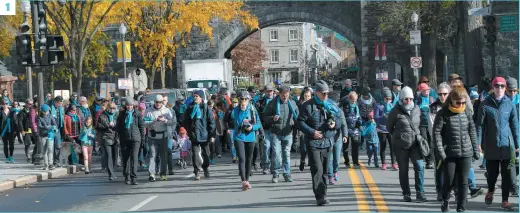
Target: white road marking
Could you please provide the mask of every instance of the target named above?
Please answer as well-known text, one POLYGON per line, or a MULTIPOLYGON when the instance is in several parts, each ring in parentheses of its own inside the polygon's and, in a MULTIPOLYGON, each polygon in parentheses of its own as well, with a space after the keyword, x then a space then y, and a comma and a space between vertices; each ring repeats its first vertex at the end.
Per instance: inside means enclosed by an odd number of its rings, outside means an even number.
POLYGON ((127 211, 136 211, 141 208, 145 205, 153 200, 159 196, 156 195, 154 196, 152 196, 143 201, 130 209, 127 211))
POLYGON ((196 175, 192 173, 193 174, 188 175, 184 177, 185 179, 194 177, 196 175))

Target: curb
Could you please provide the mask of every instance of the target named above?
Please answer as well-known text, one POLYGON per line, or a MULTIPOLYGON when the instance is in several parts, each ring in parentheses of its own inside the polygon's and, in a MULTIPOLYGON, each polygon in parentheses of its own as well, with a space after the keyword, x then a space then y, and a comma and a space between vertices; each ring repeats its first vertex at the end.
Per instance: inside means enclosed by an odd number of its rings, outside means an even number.
POLYGON ((45 172, 37 172, 34 174, 24 176, 11 180, 4 181, 0 183, 0 192, 6 191, 15 188, 22 188, 28 185, 46 180, 65 176, 71 174, 77 173, 78 171, 77 167, 74 165, 63 168, 57 168, 51 171, 45 172))

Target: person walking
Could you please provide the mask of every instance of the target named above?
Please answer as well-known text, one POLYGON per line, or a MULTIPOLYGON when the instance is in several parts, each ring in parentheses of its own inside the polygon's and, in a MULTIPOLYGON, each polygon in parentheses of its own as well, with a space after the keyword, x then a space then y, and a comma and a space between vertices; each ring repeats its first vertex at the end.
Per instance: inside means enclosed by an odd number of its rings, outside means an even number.
MULTIPOLYGON (((430 147, 433 147, 432 132, 432 123, 430 120, 430 111, 429 107, 435 100, 430 94, 430 89, 427 83, 420 83, 417 89, 418 94, 415 100, 415 103, 419 108, 421 112, 420 117, 421 122, 420 123, 419 130, 422 137, 427 140, 430 147)), ((426 164, 426 169, 433 169, 435 160, 433 153, 434 149, 430 149, 430 154, 425 158, 426 164)))
POLYGON ((399 170, 396 162, 393 145, 391 140, 391 136, 388 132, 386 125, 388 115, 394 107, 392 100, 392 93, 389 88, 385 87, 382 92, 383 101, 375 106, 374 111, 374 116, 377 126, 378 137, 380 145, 380 159, 382 164, 381 167, 382 171, 387 169, 386 158, 386 148, 388 147, 390 151, 391 168, 395 171, 399 170))
POLYGON ((115 172, 114 167, 117 161, 116 154, 116 130, 117 121, 115 117, 117 111, 117 107, 115 103, 108 103, 105 111, 99 115, 97 126, 98 133, 102 141, 102 145, 104 148, 104 155, 107 162, 107 168, 109 176, 110 181, 117 179, 115 172))
MULTIPOLYGON (((270 83, 264 87, 264 96, 257 102, 255 106, 259 113, 261 120, 262 118, 263 132, 263 144, 260 145, 261 155, 260 154, 261 159, 261 163, 260 167, 263 169, 262 174, 266 175, 272 170, 271 165, 270 159, 271 153, 271 144, 272 136, 269 130, 271 126, 267 125, 267 123, 263 120, 264 116, 263 115, 267 106, 275 97, 274 92, 274 88, 270 83)), ((257 167, 255 163, 254 168, 256 171, 257 167)), ((255 161, 255 157, 253 157, 253 161, 255 161)))
POLYGON ((403 197, 402 202, 412 202, 409 181, 409 163, 411 159, 414 170, 416 195, 417 202, 426 202, 428 201, 424 193, 424 173, 423 156, 421 156, 420 148, 416 141, 416 137, 421 134, 418 132, 420 121, 420 109, 413 103, 414 97, 411 87, 405 87, 400 91, 398 104, 394 107, 388 116, 387 125, 387 130, 392 136, 392 141, 394 145, 394 150, 397 160, 399 168, 399 179, 402 190, 403 197))
POLYGON ((1 103, 2 105, 2 110, 0 113, 0 125, 1 137, 3 142, 3 146, 5 158, 6 158, 5 163, 15 163, 13 156, 14 148, 14 126, 15 124, 13 114, 8 106, 7 102, 3 99, 1 103))
POLYGON ((465 89, 461 87, 455 87, 450 93, 448 98, 441 110, 437 114, 435 118, 433 127, 435 146, 444 166, 442 192, 442 198, 443 202, 441 208, 441 212, 449 212, 449 201, 451 190, 457 182, 457 212, 464 212, 468 193, 468 180, 472 157, 477 161, 480 156, 476 141, 476 134, 475 125, 470 112, 466 109, 467 93, 465 89))
POLYGON ((126 98, 125 105, 125 110, 118 116, 116 129, 118 130, 122 149, 123 153, 123 175, 125 178, 125 184, 138 185, 137 178, 138 155, 140 150, 141 144, 145 138, 144 123, 143 118, 140 113, 134 110, 134 100, 130 98, 126 98))
POLYGON ((216 123, 212 111, 207 104, 202 101, 202 97, 204 97, 204 92, 201 90, 196 90, 193 95, 193 101, 189 106, 186 112, 184 127, 185 127, 189 135, 192 146, 193 153, 192 158, 193 167, 194 167, 195 180, 200 180, 199 171, 202 169, 206 178, 210 177, 209 168, 209 156, 210 154, 209 143, 215 143, 215 135, 216 123))
POLYGON ((26 155, 27 163, 31 163, 32 158, 30 154, 30 148, 31 144, 36 144, 38 140, 38 138, 32 133, 37 131, 33 129, 31 117, 31 111, 33 107, 33 102, 31 99, 27 99, 24 107, 18 115, 17 124, 18 128, 20 131, 22 135, 24 144, 24 150, 26 155))
POLYGON ((509 97, 505 95, 506 85, 506 80, 502 77, 495 77, 492 82, 493 88, 493 94, 490 94, 481 104, 479 108, 476 125, 477 127, 477 139, 483 151, 486 161, 488 192, 485 198, 485 204, 491 205, 494 198, 495 187, 499 173, 501 173, 502 181, 502 202, 501 207, 506 210, 510 211, 514 211, 513 205, 508 201, 511 188, 512 188, 511 167, 511 161, 515 159, 516 154, 519 150, 520 135, 518 129, 519 121, 517 110, 512 101, 509 97))
POLYGON ((330 154, 331 147, 334 142, 334 137, 340 126, 335 123, 341 123, 340 116, 337 116, 340 109, 335 104, 332 100, 328 99, 329 87, 325 81, 320 80, 315 83, 316 93, 312 99, 304 103, 304 104, 298 118, 298 127, 305 135, 311 173, 313 190, 318 206, 328 205, 331 202, 326 198, 327 194, 327 177, 329 161, 328 159, 330 154))
POLYGON ((329 159, 329 163, 328 176, 330 185, 335 185, 338 180, 339 182, 339 166, 341 159, 341 154, 343 150, 343 144, 348 141, 348 128, 344 114, 342 110, 338 110, 337 116, 338 116, 341 122, 335 124, 339 126, 340 130, 335 133, 334 139, 334 143, 330 152, 329 159))
POLYGON ((80 133, 79 139, 81 143, 83 158, 85 169, 85 174, 87 174, 91 173, 93 145, 95 141, 95 129, 93 128, 92 117, 87 117, 84 124, 82 126, 80 133))
POLYGON ((176 120, 170 109, 166 108, 164 104, 164 100, 162 95, 156 95, 154 105, 146 110, 144 118, 144 124, 147 130, 147 142, 149 146, 148 158, 149 182, 155 182, 156 166, 156 159, 157 154, 161 160, 160 167, 160 175, 162 181, 166 181, 168 154, 169 151, 168 146, 168 140, 173 134, 172 130, 176 123, 176 120))
MULTIPOLYGON (((306 164, 307 150, 306 141, 305 143, 304 135, 297 127, 296 129, 296 133, 298 140, 300 143, 299 147, 300 157, 300 161, 299 170, 302 171, 304 170, 306 164)), ((299 98, 298 107, 299 111, 302 111, 302 108, 303 104, 311 99, 313 95, 312 89, 308 87, 305 87, 302 91, 299 98)))
POLYGON ((351 168, 348 149, 350 144, 351 148, 352 161, 354 168, 360 168, 359 159, 359 148, 361 143, 360 134, 361 120, 359 107, 357 103, 358 98, 358 94, 353 90, 348 96, 341 100, 341 107, 346 120, 348 131, 348 135, 347 142, 342 146, 343 155, 345 162, 346 168, 351 168))
POLYGON ((232 109, 230 116, 231 116, 232 126, 229 127, 233 129, 233 138, 234 144, 238 158, 238 164, 239 172, 242 182, 242 190, 245 191, 252 188, 249 182, 249 179, 251 172, 253 154, 257 136, 256 132, 261 128, 260 118, 257 111, 251 102, 250 94, 246 91, 240 93, 238 106, 232 109))
MULTIPOLYGON (((81 145, 81 141, 79 140, 80 134, 80 130, 82 129, 83 125, 81 122, 80 118, 77 113, 76 105, 72 104, 70 104, 67 110, 66 114, 64 118, 64 127, 65 137, 67 141, 76 144, 81 145)), ((72 156, 71 154, 73 165, 75 165, 79 162, 83 163, 83 156, 80 156, 80 159, 75 159, 74 148, 73 150, 71 145, 72 156)))
POLYGON ((38 124, 39 141, 41 144, 43 159, 43 163, 44 165, 43 170, 54 170, 54 163, 53 159, 54 155, 54 138, 57 133, 57 124, 54 118, 50 113, 50 107, 46 104, 41 104, 41 112, 37 122, 38 124))

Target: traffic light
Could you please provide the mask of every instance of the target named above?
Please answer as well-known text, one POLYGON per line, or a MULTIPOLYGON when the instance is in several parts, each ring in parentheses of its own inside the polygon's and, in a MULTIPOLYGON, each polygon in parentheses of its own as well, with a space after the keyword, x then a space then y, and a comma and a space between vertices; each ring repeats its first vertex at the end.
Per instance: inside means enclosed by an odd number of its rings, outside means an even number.
POLYGON ((46 34, 47 36, 47 31, 46 12, 44 6, 44 2, 42 1, 37 3, 38 7, 38 18, 39 44, 37 47, 38 50, 43 50, 47 45, 47 41, 46 34))
POLYGON ((484 26, 486 33, 484 37, 486 38, 487 42, 492 43, 493 43, 497 40, 497 36, 496 34, 497 30, 496 29, 496 20, 495 16, 486 16, 484 17, 485 27, 484 26))
POLYGON ((46 55, 47 60, 46 62, 50 65, 54 65, 58 64, 62 61, 64 60, 64 50, 63 52, 64 41, 62 36, 52 35, 48 35, 47 38, 47 48, 46 55))
POLYGON ((21 34, 21 35, 15 37, 16 43, 16 47, 17 61, 19 65, 29 65, 33 64, 32 43, 31 35, 29 34, 21 34))

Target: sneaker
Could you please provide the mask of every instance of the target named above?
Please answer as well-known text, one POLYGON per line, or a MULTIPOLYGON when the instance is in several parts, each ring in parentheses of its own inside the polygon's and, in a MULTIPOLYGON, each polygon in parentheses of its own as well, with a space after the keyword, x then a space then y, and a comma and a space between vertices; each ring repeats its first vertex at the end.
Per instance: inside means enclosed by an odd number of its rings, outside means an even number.
POLYGON ((250 181, 246 181, 247 185, 247 189, 252 189, 252 187, 250 183, 248 182, 250 181))
POLYGON ((242 191, 246 191, 248 189, 247 185, 247 181, 242 181, 242 191))
POLYGON ((513 188, 511 190, 511 196, 514 197, 518 197, 518 186, 513 186, 513 188))
POLYGON ((412 200, 410 195, 403 195, 403 200, 402 198, 401 202, 411 202, 412 200))
POLYGON ((335 185, 335 181, 333 177, 329 177, 329 184, 331 185, 335 185))
POLYGON ((483 194, 484 192, 485 191, 481 188, 476 188, 474 189, 470 189, 470 194, 471 198, 475 198, 483 194))
POLYGON ((427 164, 426 167, 426 169, 432 169, 435 167, 431 164, 427 164))
POLYGON ((284 175, 284 178, 285 182, 293 182, 294 181, 291 176, 292 175, 284 175))
MULTIPOLYGON (((172 170, 168 172, 168 175, 174 175, 174 174, 173 170, 172 170)), ((185 169, 185 165, 184 163, 184 167, 185 169)))
POLYGON ((200 181, 200 176, 197 174, 196 174, 194 179, 198 181, 199 179, 200 181))
POLYGON ((334 179, 335 181, 339 181, 339 176, 338 172, 335 172, 334 175, 334 179))
POLYGON ((207 178, 211 177, 210 176, 210 174, 208 170, 205 170, 204 172, 204 176, 207 178))
POLYGON ((265 175, 267 175, 269 171, 267 170, 269 169, 263 169, 262 173, 265 175))
POLYGON ((51 165, 50 167, 49 165, 49 170, 54 170, 55 168, 55 166, 51 165))
POLYGON ((483 170, 486 170, 486 166, 484 165, 480 165, 479 168, 483 170))
POLYGON ((126 185, 130 185, 131 183, 129 178, 127 177, 125 177, 125 183, 126 185))
POLYGON ((382 169, 383 170, 387 170, 387 168, 386 164, 382 164, 381 170, 382 169))
POLYGON ((301 171, 303 171, 305 167, 305 162, 300 162, 299 169, 301 171))
MULTIPOLYGON (((360 164, 355 164, 354 163, 353 168, 357 169, 360 168, 360 164)), ((370 166, 370 165, 369 164, 369 166, 370 166)))
POLYGON ((14 159, 15 158, 11 156, 10 159, 11 164, 12 163, 16 163, 14 159))
POLYGON ((237 159, 236 158, 232 158, 232 163, 236 163, 237 161, 237 159))
POLYGON ((368 167, 372 166, 371 165, 371 163, 372 161, 370 157, 368 160, 368 167))
POLYGON ((326 199, 321 199, 323 200, 318 200, 317 203, 318 206, 322 206, 326 205, 330 203, 330 201, 326 199))
POLYGON ((493 201, 494 196, 492 195, 495 193, 491 192, 488 192, 485 198, 485 202, 487 205, 491 205, 493 201))
POLYGON ((223 156, 220 154, 216 156, 219 158, 221 158, 223 156))
POLYGON ((503 201, 501 205, 502 209, 503 209, 507 211, 515 211, 515 210, 512 204, 507 201, 504 201, 504 203, 503 201))
POLYGON ((345 163, 345 165, 347 169, 352 168, 352 165, 349 163, 345 163))
POLYGON ((273 175, 272 179, 272 183, 278 183, 278 176, 277 175, 273 175))
POLYGON ((379 168, 380 167, 378 163, 375 163, 375 168, 379 168))
POLYGON ((166 181, 167 180, 167 176, 166 175, 162 175, 161 178, 162 181, 166 181))
POLYGON ((259 166, 257 166, 259 165, 255 163, 254 165, 253 163, 253 169, 256 171, 258 171, 259 166))
POLYGON ((425 197, 424 193, 418 193, 416 196, 416 202, 428 202, 427 198, 425 197))
POLYGON ((392 164, 392 170, 394 171, 398 171, 399 169, 397 164, 392 164))
POLYGON ((134 178, 132 179, 131 180, 131 185, 138 185, 138 183, 136 179, 134 178))
POLYGON ((10 158, 6 158, 5 163, 11 163, 10 158))
POLYGON ((148 178, 150 182, 155 182, 156 181, 154 176, 149 176, 149 178, 148 178))
POLYGON ((441 205, 441 211, 444 212, 450 212, 449 201, 444 201, 441 205))
POLYGON ((46 171, 50 171, 49 170, 48 166, 46 166, 42 168, 42 170, 46 171))

